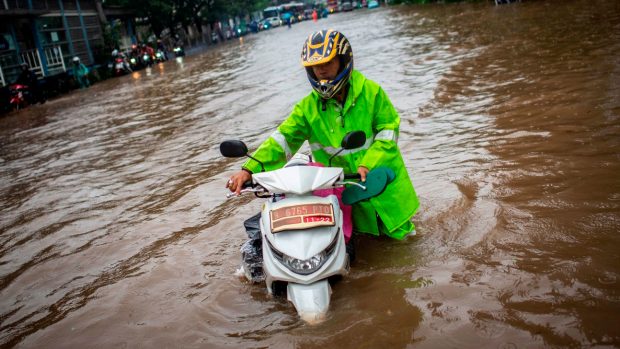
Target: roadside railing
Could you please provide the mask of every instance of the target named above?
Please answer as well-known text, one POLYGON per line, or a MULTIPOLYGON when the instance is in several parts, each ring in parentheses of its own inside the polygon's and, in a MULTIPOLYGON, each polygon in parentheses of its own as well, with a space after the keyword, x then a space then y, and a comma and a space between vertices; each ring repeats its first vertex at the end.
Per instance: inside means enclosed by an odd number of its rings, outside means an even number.
POLYGON ((66 68, 63 54, 61 46, 57 46, 44 49, 47 62, 49 72, 53 72, 57 70, 61 70, 62 72, 66 72, 66 68))
POLYGON ((54 46, 43 49, 47 65, 47 74, 42 65, 40 51, 36 49, 21 52, 22 61, 28 64, 31 70, 35 72, 40 77, 45 77, 46 75, 51 75, 56 72, 66 72, 66 68, 61 46, 54 46))
POLYGON ((30 50, 21 52, 22 63, 23 62, 27 64, 33 72, 35 72, 37 76, 41 77, 45 76, 44 71, 42 68, 41 59, 39 51, 35 49, 36 50, 30 50))

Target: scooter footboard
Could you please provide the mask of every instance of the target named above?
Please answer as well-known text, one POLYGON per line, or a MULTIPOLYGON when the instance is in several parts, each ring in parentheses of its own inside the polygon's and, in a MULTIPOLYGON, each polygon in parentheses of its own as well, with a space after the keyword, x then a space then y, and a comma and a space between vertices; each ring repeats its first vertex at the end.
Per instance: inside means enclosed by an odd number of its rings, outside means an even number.
POLYGON ((322 280, 311 284, 306 285, 289 282, 287 288, 287 297, 289 301, 293 303, 301 319, 309 323, 317 323, 324 319, 330 304, 331 288, 327 279, 322 280))

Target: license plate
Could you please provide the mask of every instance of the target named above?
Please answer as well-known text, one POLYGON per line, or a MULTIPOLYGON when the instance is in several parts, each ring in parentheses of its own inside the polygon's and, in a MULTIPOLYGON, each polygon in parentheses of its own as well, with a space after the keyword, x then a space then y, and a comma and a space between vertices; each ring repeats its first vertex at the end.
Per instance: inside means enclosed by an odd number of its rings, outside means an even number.
POLYGON ((301 204, 282 207, 270 211, 271 231, 275 233, 287 230, 307 229, 322 226, 335 226, 333 208, 331 204, 301 204))

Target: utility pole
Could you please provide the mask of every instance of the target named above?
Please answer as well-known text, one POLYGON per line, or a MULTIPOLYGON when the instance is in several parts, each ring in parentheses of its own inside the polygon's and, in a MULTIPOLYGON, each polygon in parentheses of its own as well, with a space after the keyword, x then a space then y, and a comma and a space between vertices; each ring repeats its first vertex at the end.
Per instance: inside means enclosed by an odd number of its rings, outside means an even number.
POLYGON ((101 23, 105 24, 107 23, 107 19, 104 12, 101 0, 96 0, 96 9, 101 23))

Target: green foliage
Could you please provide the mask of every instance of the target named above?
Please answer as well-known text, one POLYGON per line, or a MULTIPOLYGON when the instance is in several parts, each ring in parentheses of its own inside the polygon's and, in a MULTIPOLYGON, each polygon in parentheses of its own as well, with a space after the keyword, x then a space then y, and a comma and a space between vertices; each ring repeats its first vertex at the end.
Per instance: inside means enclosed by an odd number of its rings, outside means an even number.
POLYGON ((148 21, 154 33, 159 34, 163 29, 168 28, 174 31, 178 23, 184 26, 194 23, 198 24, 202 22, 213 23, 217 21, 236 16, 243 16, 252 12, 261 10, 271 5, 271 0, 107 0, 104 4, 108 7, 121 7, 133 10, 137 17, 142 18, 148 18, 148 21))
POLYGON ((485 0, 390 0, 389 5, 406 4, 422 4, 439 3, 443 3, 464 2, 487 1, 485 0))
POLYGON ((115 48, 120 44, 120 29, 113 23, 108 23, 103 30, 103 34, 104 48, 109 51, 111 51, 115 48))
POLYGON ((423 4, 433 2, 437 2, 439 1, 421 0, 393 0, 388 4, 392 5, 401 4, 423 4))

